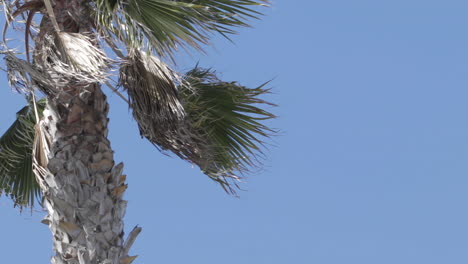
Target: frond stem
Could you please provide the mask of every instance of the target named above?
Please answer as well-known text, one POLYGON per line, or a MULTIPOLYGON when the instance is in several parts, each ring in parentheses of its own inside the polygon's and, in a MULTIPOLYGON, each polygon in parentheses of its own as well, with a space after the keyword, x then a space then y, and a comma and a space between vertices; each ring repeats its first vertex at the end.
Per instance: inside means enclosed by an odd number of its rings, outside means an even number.
POLYGON ((129 100, 122 95, 118 90, 107 81, 105 81, 105 84, 114 92, 126 102, 130 105, 130 104, 129 100))
POLYGON ((44 1, 46 8, 47 11, 52 21, 54 27, 57 32, 61 32, 60 28, 58 24, 52 7, 50 0, 44 0, 44 1))

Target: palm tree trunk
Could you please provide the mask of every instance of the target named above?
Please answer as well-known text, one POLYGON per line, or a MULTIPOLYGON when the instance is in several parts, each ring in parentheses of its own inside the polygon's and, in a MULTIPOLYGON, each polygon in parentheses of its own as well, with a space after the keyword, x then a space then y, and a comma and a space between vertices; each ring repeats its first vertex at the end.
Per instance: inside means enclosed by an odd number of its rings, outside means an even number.
POLYGON ((59 264, 72 264, 105 263, 112 264, 125 263, 132 259, 127 257, 129 244, 124 246, 123 239, 123 217, 125 213, 127 202, 121 198, 126 188, 125 175, 122 175, 123 164, 114 165, 113 155, 107 135, 107 118, 108 106, 105 95, 101 91, 98 85, 91 85, 83 89, 73 97, 67 96, 68 100, 61 98, 54 103, 50 103, 44 112, 46 133, 51 140, 48 169, 50 173, 45 176, 41 184, 44 197, 44 205, 47 210, 48 214, 44 220, 49 226, 52 231, 56 256, 52 258, 52 263, 59 264))
MULTIPOLYGON (((108 112, 108 104, 99 84, 78 85, 71 82, 68 86, 53 95, 49 94, 49 98, 42 124, 43 131, 49 140, 50 150, 46 172, 38 180, 42 190, 44 199, 43 204, 48 213, 43 222, 48 225, 52 233, 54 249, 56 254, 52 259, 52 264, 122 264, 131 263, 135 257, 128 257, 129 249, 141 229, 137 227, 131 232, 126 242, 123 241, 123 220, 127 203, 122 196, 127 187, 122 163, 115 165, 112 150, 107 136, 108 112)), ((72 19, 68 14, 80 13, 82 8, 87 3, 73 1, 56 1, 55 8, 58 22, 65 32, 79 32, 86 31, 79 19, 72 19), (76 10, 77 5, 81 10, 76 10)), ((53 30, 49 19, 45 17, 46 21, 40 31, 53 30)))

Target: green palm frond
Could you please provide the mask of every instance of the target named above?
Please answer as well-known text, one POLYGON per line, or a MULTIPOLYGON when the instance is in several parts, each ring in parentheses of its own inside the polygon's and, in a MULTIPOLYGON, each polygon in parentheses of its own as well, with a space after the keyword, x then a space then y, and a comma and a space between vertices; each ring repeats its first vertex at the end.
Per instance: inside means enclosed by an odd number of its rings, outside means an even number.
POLYGON ((276 116, 260 107, 262 105, 275 106, 259 97, 269 92, 263 85, 256 88, 248 88, 235 82, 225 82, 219 79, 213 71, 196 67, 185 75, 182 80, 178 80, 178 87, 174 87, 175 81, 157 72, 166 72, 157 67, 165 67, 164 64, 154 63, 155 70, 151 70, 140 56, 150 56, 143 53, 131 59, 121 69, 120 83, 128 92, 133 115, 138 124, 141 135, 161 150, 172 152, 181 158, 199 166, 202 171, 212 179, 220 183, 225 190, 230 193, 236 193, 231 185, 237 186, 236 181, 240 179, 240 175, 250 171, 259 164, 263 152, 264 140, 275 134, 275 130, 268 127, 263 122, 276 116), (184 111, 179 113, 179 97, 184 111))
MULTIPOLYGON (((3 135, 0 139, 0 193, 4 193, 14 201, 15 205, 24 206, 33 206, 36 198, 40 196, 40 190, 32 170, 32 151, 35 131, 34 128, 36 121, 34 107, 32 102, 20 110, 17 114, 17 119, 3 135)), ((41 116, 46 103, 44 98, 37 103, 38 112, 41 116)))
POLYGON ((201 50, 200 44, 207 44, 211 33, 219 33, 224 36, 235 33, 234 27, 248 27, 247 18, 257 18, 261 13, 253 9, 257 6, 267 5, 267 0, 138 0, 119 0, 117 4, 115 0, 96 0, 98 9, 97 14, 97 19, 104 28, 121 40, 134 47, 141 46, 145 38, 151 47, 161 56, 167 56, 179 46, 190 46, 201 50))
POLYGON ((260 108, 261 105, 275 106, 259 97, 270 91, 264 88, 266 83, 256 88, 248 88, 235 82, 225 82, 219 79, 212 70, 197 67, 186 74, 184 83, 180 86, 180 91, 191 129, 198 137, 203 139, 204 145, 199 146, 202 156, 192 161, 198 165, 206 175, 218 182, 228 191, 233 191, 227 179, 238 179, 238 173, 243 174, 259 164, 259 156, 263 154, 264 140, 275 134, 275 130, 265 125, 263 121, 274 118, 274 114, 260 108))

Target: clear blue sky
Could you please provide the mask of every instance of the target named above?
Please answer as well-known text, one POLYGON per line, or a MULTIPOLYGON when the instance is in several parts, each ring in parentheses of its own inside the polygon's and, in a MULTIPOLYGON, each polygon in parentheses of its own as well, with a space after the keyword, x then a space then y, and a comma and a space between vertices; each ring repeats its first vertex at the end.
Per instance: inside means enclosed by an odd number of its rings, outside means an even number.
MULTIPOLYGON (((208 56, 180 57, 180 69, 188 68, 196 62, 219 70, 227 80, 240 80, 243 84, 255 86, 275 76, 272 84, 275 94, 269 97, 281 106, 273 111, 281 117, 272 124, 283 131, 269 152, 264 171, 247 179, 240 199, 230 197, 190 165, 175 158, 163 156, 147 142, 142 140, 127 108, 116 95, 112 95, 110 136, 118 161, 125 161, 129 187, 126 197, 129 201, 126 219, 127 231, 137 224, 144 228, 131 253, 141 255, 135 263, 264 264, 416 264, 468 264, 468 13, 468 1, 399 0, 387 1, 368 0, 286 1, 274 0, 263 20, 254 22, 255 29, 242 29, 240 35, 234 37, 235 45, 219 38, 214 39, 215 49, 208 49, 208 56)), ((52 252, 49 229, 38 221, 43 213, 20 213, 3 197, 0 201, 2 263, 47 263, 52 252)), ((4 131, 24 101, 19 95, 11 93, 2 74, 0 130, 4 131)))

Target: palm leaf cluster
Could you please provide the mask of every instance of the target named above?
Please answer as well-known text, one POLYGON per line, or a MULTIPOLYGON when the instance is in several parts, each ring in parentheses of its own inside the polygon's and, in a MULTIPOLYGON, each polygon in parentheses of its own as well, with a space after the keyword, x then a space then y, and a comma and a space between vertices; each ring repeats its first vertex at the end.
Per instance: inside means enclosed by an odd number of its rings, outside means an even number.
MULTIPOLYGON (((17 119, 7 130, 0 139, 0 191, 11 197, 15 204, 20 206, 27 205, 33 205, 35 198, 39 196, 40 192, 39 186, 35 179, 32 168, 32 152, 35 132, 34 128, 36 124, 36 113, 33 102, 30 100, 30 104, 22 108, 16 115, 17 119)), ((45 100, 40 100, 36 105, 38 114, 41 114, 45 107, 45 100)))
POLYGON ((195 161, 202 171, 215 181, 220 182, 226 190, 233 191, 226 179, 239 179, 237 173, 243 173, 258 165, 264 143, 262 139, 270 137, 276 132, 261 122, 276 117, 271 113, 259 107, 266 105, 273 106, 275 105, 259 97, 267 93, 270 89, 264 89, 265 84, 255 88, 248 88, 235 82, 226 82, 219 79, 213 71, 196 67, 185 75, 186 82, 181 85, 181 92, 184 102, 184 107, 187 112, 193 134, 202 139, 200 149, 201 158, 195 161))
POLYGON ((145 43, 161 56, 168 56, 179 46, 190 46, 201 50, 201 44, 208 44, 210 35, 214 32, 227 36, 234 33, 233 27, 243 27, 248 26, 246 19, 256 18, 261 14, 252 7, 268 4, 266 0, 180 0, 176 1, 168 0, 96 0, 97 11, 98 31, 105 32, 108 36, 113 35, 128 46, 139 47, 145 43))
MULTIPOLYGON (((235 33, 235 28, 248 26, 247 20, 262 15, 255 9, 268 3, 264 0, 95 0, 82 10, 66 10, 70 14, 80 15, 80 25, 87 25, 87 32, 63 32, 56 22, 48 0, 12 0, 3 2, 8 19, 7 27, 25 21, 25 59, 8 47, 4 31, 4 50, 10 85, 25 94, 40 92, 49 100, 66 91, 71 84, 79 87, 94 83, 107 83, 115 71, 119 71, 117 83, 127 94, 128 100, 115 89, 110 87, 127 101, 142 135, 160 150, 169 151, 199 167, 203 173, 221 184, 226 191, 233 192, 232 185, 244 173, 259 165, 265 139, 275 133, 263 122, 275 116, 261 107, 272 104, 260 98, 269 91, 264 84, 256 88, 248 88, 235 82, 226 82, 219 79, 213 70, 196 67, 185 74, 180 74, 163 60, 174 61, 174 53, 179 47, 201 50, 213 34, 219 34, 225 37, 235 33), (107 45, 114 55, 107 55, 102 47, 107 45), (34 23, 34 14, 40 14, 41 23, 34 23), (30 38, 34 43, 29 46, 30 38), (32 50, 32 61, 29 56, 32 50)), ((9 195, 19 204, 31 205, 37 191, 32 170, 31 152, 33 141, 35 120, 31 114, 31 106, 26 106, 18 115, 18 119, 0 141, 1 154, 0 191, 9 195)), ((71 23, 78 21, 71 19, 71 23)))

